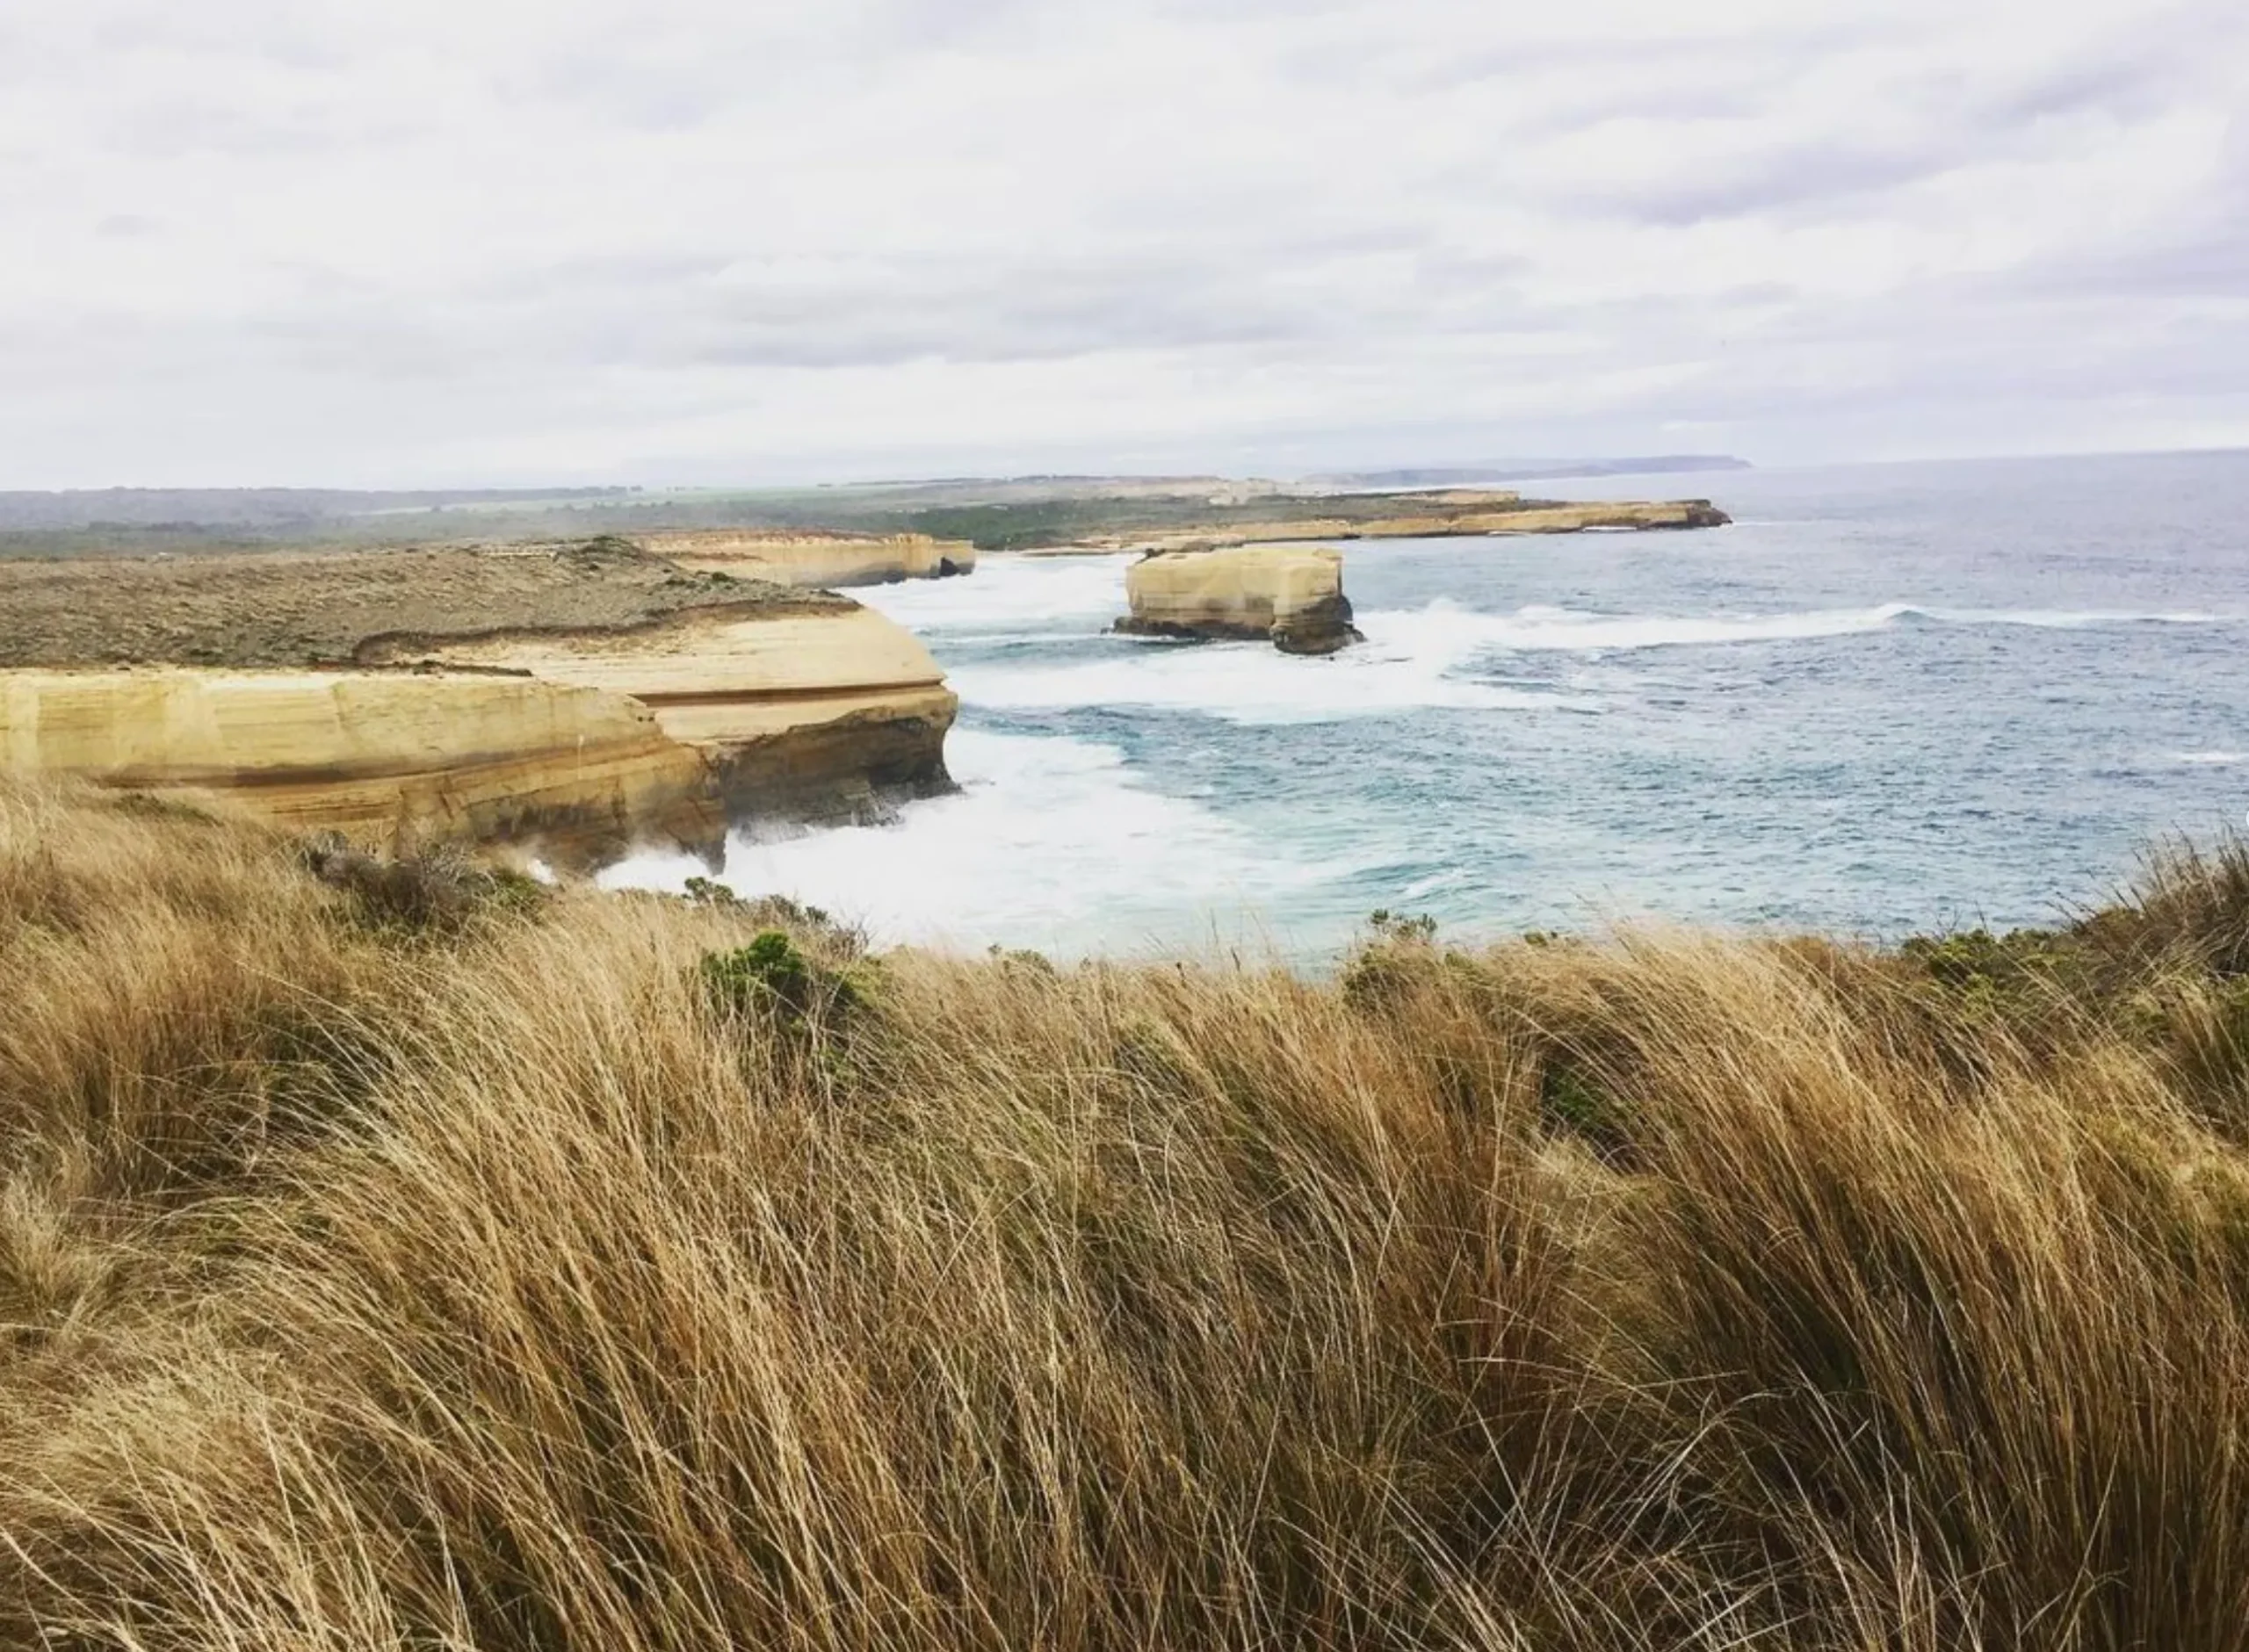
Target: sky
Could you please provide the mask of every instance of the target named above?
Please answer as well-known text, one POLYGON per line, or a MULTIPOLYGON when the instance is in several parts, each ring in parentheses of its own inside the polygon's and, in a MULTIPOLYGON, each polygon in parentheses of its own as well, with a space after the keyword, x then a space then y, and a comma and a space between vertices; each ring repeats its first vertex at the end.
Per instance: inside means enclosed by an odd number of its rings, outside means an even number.
POLYGON ((2249 6, 2004 0, 1584 0, 1532 7, 1508 0, 0 0, 0 487, 717 485, 1039 470, 1304 473, 1523 457, 1717 451, 1768 464, 2249 444, 2249 6))

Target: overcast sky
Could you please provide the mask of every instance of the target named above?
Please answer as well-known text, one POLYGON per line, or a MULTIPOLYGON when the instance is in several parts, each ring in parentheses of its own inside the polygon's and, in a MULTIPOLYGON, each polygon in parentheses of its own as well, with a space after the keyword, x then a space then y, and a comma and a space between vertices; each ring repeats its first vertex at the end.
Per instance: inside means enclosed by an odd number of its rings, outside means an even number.
POLYGON ((743 482, 1038 468, 1296 472, 1531 454, 1725 451, 1761 462, 2249 444, 2249 6, 1956 0, 1514 4, 1512 0, 0 0, 0 486, 743 482))

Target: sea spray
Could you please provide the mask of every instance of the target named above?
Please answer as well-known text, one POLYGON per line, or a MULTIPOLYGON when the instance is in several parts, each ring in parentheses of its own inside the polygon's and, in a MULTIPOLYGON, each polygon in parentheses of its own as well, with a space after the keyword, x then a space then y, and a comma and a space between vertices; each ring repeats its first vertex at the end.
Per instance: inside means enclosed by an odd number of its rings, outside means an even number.
MULTIPOLYGON (((1191 800, 1168 796, 1140 783, 1117 748, 1082 739, 1007 735, 965 728, 951 736, 948 758, 963 790, 958 796, 907 804, 890 824, 785 835, 734 834, 716 880, 741 896, 785 895, 864 926, 876 941, 980 949, 990 944, 1110 953, 1255 938, 1302 892, 1358 869, 1352 857, 1304 860, 1191 800)), ((604 885, 679 891, 707 869, 687 855, 647 852, 608 869, 604 885)))

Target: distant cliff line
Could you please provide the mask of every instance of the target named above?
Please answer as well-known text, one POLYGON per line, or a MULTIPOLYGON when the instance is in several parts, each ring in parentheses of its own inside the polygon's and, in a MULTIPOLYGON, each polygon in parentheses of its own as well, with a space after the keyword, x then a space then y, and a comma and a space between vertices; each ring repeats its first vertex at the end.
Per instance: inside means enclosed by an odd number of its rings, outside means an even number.
POLYGON ((1267 516, 1364 511, 1388 515, 1371 502, 1469 480, 1489 483, 1529 477, 1739 468, 1740 461, 1673 455, 1666 458, 1508 462, 1492 467, 1356 473, 1290 483, 1261 478, 1095 476, 978 479, 796 488, 679 489, 604 488, 384 491, 325 489, 108 489, 57 493, 0 493, 0 559, 439 544, 719 530, 827 532, 971 541, 982 550, 1028 548, 1087 535, 1153 531, 1208 517, 1212 509, 1267 516))

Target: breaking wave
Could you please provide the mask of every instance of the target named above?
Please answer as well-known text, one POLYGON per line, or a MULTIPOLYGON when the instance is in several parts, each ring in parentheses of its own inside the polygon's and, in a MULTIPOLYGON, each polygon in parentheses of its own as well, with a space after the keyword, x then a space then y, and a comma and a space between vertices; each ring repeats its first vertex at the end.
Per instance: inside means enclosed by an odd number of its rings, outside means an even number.
POLYGON ((2110 624, 2219 623, 2221 617, 2203 612, 2141 613, 2094 610, 1949 609, 1896 601, 1870 607, 1754 615, 1652 616, 1605 614, 1551 606, 1529 606, 1507 615, 1468 610, 1441 598, 1422 609, 1365 615, 1360 623, 1370 636, 1401 636, 1416 626, 1435 626, 1451 647, 1472 639, 1476 652, 1500 650, 1619 650, 1812 639, 1879 631, 1906 620, 1964 626, 2011 625, 2067 630, 2110 624))
MULTIPOLYGON (((907 804, 891 824, 767 838, 735 833, 716 880, 745 897, 785 894, 864 926, 879 944, 914 943, 973 949, 994 943, 1060 951, 1122 951, 1263 936, 1260 916, 1285 909, 1291 896, 1359 870, 1359 860, 1306 860, 1197 803, 1143 786, 1116 748, 1090 740, 1006 734, 959 728, 947 739, 947 759, 963 790, 957 795, 907 804)), ((705 866, 685 855, 644 851, 601 874, 604 886, 680 891, 705 866)))

